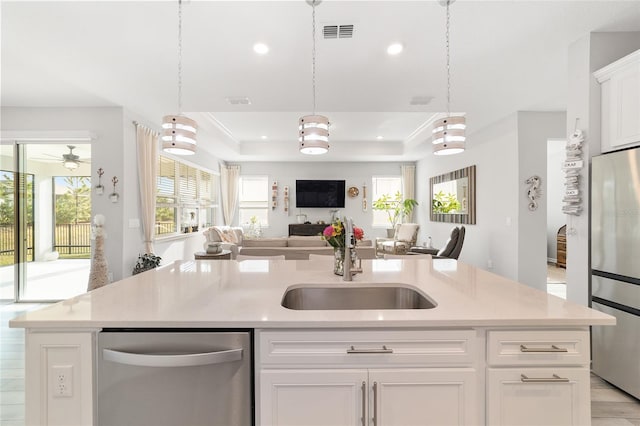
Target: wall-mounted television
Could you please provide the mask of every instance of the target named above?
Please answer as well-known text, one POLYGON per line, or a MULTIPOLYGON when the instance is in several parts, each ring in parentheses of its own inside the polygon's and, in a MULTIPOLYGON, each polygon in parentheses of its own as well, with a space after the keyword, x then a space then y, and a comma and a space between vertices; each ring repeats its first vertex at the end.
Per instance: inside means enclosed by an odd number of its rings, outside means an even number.
POLYGON ((336 208, 344 208, 345 204, 345 180, 296 180, 296 208, 321 208, 325 207, 336 208))

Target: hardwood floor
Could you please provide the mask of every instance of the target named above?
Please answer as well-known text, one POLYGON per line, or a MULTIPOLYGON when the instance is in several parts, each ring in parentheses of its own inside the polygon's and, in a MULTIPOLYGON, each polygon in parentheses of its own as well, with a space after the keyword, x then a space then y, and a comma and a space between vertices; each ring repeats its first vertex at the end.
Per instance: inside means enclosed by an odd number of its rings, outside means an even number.
POLYGON ((592 426, 640 426, 640 401, 616 388, 596 375, 592 374, 591 379, 591 390, 592 426))
MULTIPOLYGON (((21 313, 44 306, 40 304, 9 304, 0 306, 0 425, 5 426, 24 426, 25 413, 24 402, 24 330, 8 328, 8 321, 21 313)), ((592 426, 640 426, 640 401, 619 390, 593 374, 591 380, 592 416, 592 426)))

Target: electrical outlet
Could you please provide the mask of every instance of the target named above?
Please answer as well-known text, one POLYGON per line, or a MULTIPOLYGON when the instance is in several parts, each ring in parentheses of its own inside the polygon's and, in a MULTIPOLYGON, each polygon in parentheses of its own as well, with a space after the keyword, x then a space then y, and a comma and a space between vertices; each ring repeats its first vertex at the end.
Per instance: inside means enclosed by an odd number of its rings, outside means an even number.
POLYGON ((487 267, 488 269, 492 269, 493 267, 493 263, 491 259, 488 259, 487 262, 487 267))
POLYGON ((53 397, 73 397, 73 365, 51 365, 50 383, 51 393, 53 397))

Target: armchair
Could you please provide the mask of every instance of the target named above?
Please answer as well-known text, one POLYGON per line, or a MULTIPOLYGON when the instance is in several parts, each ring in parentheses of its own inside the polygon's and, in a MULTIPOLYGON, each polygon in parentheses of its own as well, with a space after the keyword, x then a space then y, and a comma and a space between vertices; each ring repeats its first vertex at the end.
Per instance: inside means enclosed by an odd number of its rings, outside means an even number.
POLYGON ((397 255, 406 254, 412 246, 415 246, 419 229, 419 225, 415 223, 402 223, 397 227, 393 238, 376 238, 376 244, 375 249, 376 257, 381 257, 387 254, 392 254, 397 255))
POLYGON ((464 226, 459 227, 461 228, 455 227, 453 228, 449 237, 445 245, 441 249, 417 247, 411 249, 412 252, 432 255, 434 259, 441 258, 448 258, 457 260, 460 255, 466 231, 464 226))

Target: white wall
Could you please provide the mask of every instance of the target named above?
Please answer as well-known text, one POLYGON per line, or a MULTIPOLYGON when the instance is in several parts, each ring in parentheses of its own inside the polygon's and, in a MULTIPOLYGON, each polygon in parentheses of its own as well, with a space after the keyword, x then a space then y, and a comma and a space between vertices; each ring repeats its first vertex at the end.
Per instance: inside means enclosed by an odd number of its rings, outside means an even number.
MULTIPOLYGON (((373 239, 386 236, 386 226, 373 228, 372 224, 371 193, 372 176, 393 175, 401 176, 401 163, 385 162, 360 163, 340 162, 312 162, 288 163, 266 162, 248 162, 240 163, 241 175, 269 175, 269 182, 278 181, 279 190, 278 207, 274 210, 269 209, 269 228, 263 230, 264 237, 288 235, 288 224, 297 223, 296 216, 300 210, 295 208, 295 179, 344 179, 347 187, 354 186, 360 188, 360 194, 354 198, 346 196, 344 208, 338 213, 341 218, 347 215, 352 217, 356 225, 363 228, 366 239, 373 239), (288 213, 283 212, 283 186, 289 186, 290 194, 290 209, 288 213), (366 212, 362 210, 362 187, 366 182, 367 189, 368 208, 366 212)), ((320 220, 330 223, 331 214, 328 208, 305 208, 301 211, 308 216, 308 221, 315 223, 320 220)), ((239 216, 236 214, 235 224, 239 216)))
POLYGON ((547 204, 546 197, 542 196, 537 200, 538 208, 533 211, 529 210, 529 200, 527 196, 528 185, 525 181, 534 174, 542 178, 542 192, 546 192, 548 187, 546 179, 547 171, 547 140, 551 138, 564 138, 566 116, 565 112, 518 112, 518 177, 518 281, 546 292, 547 260, 547 204))
MULTIPOLYGON (((593 72, 640 48, 640 32, 618 32, 616 33, 593 33, 578 40, 570 46, 568 54, 568 67, 569 73, 566 133, 571 134, 574 130, 576 118, 579 118, 579 127, 585 134, 586 140, 583 146, 583 155, 586 160, 600 153, 601 146, 600 125, 601 106, 599 85, 593 76, 593 72)), ((589 300, 590 266, 590 243, 589 239, 590 219, 588 212, 590 197, 588 190, 589 170, 586 166, 580 173, 584 191, 583 203, 584 213, 579 216, 567 216, 567 299, 587 306, 589 300)))
POLYGON ((547 259, 553 262, 557 262, 557 233, 560 227, 566 224, 566 217, 562 212, 564 189, 565 174, 562 167, 566 157, 566 140, 547 140, 547 172, 545 190, 541 196, 546 197, 547 207, 547 259))
POLYGON ((434 246, 441 247, 446 241, 454 224, 449 223, 431 222, 429 216, 429 179, 434 176, 472 165, 477 165, 476 176, 476 225, 466 225, 466 234, 460 260, 484 269, 488 269, 488 262, 492 263, 492 271, 512 279, 517 279, 518 204, 519 188, 517 169, 517 114, 512 114, 499 122, 468 135, 466 152, 458 155, 439 157, 428 152, 424 158, 417 163, 417 198, 420 204, 414 216, 421 225, 419 241, 423 241, 432 236, 434 246))

